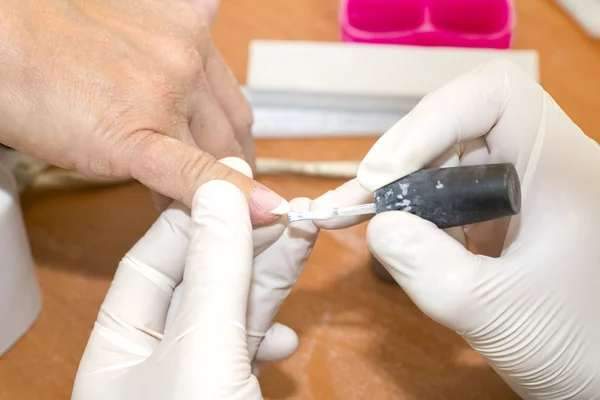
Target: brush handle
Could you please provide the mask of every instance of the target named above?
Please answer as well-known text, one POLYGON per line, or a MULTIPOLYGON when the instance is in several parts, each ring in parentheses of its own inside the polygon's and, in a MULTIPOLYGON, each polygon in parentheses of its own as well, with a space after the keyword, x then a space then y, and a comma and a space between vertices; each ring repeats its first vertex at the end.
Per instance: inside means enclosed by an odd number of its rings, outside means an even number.
POLYGON ((395 210, 406 211, 429 221, 442 229, 457 226, 462 226, 515 215, 519 213, 521 205, 521 194, 519 178, 515 168, 511 163, 471 166, 466 166, 420 170, 376 190, 374 195, 377 213, 395 210))

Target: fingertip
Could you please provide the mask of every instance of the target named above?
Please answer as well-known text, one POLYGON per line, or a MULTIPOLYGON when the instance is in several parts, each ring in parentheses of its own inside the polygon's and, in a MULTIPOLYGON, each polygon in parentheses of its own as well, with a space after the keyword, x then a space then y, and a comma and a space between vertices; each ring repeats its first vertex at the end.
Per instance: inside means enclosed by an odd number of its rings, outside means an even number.
MULTIPOLYGON (((318 234, 320 228, 316 222, 316 221, 304 220, 306 221, 301 221, 295 222, 289 225, 289 229, 293 229, 294 232, 293 235, 300 235, 308 237, 318 234)), ((296 198, 290 201, 291 211, 306 211, 310 210, 313 203, 311 199, 304 197, 300 198, 296 198)))
POLYGON ((296 332, 291 328, 285 325, 278 323, 274 323, 272 327, 273 334, 277 334, 279 339, 282 351, 282 360, 291 356, 296 352, 299 346, 299 338, 296 332))
POLYGON ((325 206, 325 207, 329 205, 333 202, 334 191, 330 190, 310 202, 309 207, 310 210, 318 209, 325 206))
MULTIPOLYGON (((374 201, 372 192, 369 191, 360 186, 357 179, 353 179, 332 190, 327 192, 310 203, 309 210, 316 210, 326 208, 333 208, 350 206, 368 203, 372 203, 374 201)), ((314 224, 320 229, 341 229, 356 225, 369 219, 371 215, 364 215, 360 216, 346 217, 322 221, 314 221, 314 224)))
POLYGON ((371 164, 369 159, 365 158, 360 164, 357 173, 357 180, 360 185, 363 189, 368 190, 373 192, 384 185, 385 185, 388 180, 388 174, 384 172, 380 171, 380 166, 371 164))
MULTIPOLYGON (((254 253, 256 257, 273 244, 278 241, 280 237, 284 235, 286 229, 290 230, 288 234, 295 237, 301 237, 312 238, 318 234, 319 230, 318 226, 312 221, 300 221, 289 224, 286 217, 283 216, 273 223, 256 228, 253 233, 254 241, 254 253)), ((290 211, 305 211, 309 209, 312 200, 308 198, 294 198, 290 202, 290 211)))
POLYGON ((287 219, 281 217, 269 224, 258 227, 253 230, 254 256, 257 256, 274 244, 283 234, 287 225, 287 219))
POLYGON ((244 160, 240 158, 236 157, 227 157, 219 160, 219 162, 243 174, 249 178, 253 179, 253 172, 251 166, 244 160))
POLYGON ((267 332, 261 344, 258 349, 256 356, 257 361, 264 362, 277 362, 282 361, 292 356, 297 350, 299 346, 299 338, 295 331, 287 326, 279 323, 274 323, 267 332))
POLYGON ((205 183, 199 187, 194 195, 192 202, 192 219, 197 214, 200 209, 207 209, 219 216, 228 215, 233 218, 234 216, 239 217, 242 210, 248 210, 246 197, 238 187, 230 182, 222 180, 213 180, 205 183))
MULTIPOLYGON (((338 218, 327 220, 316 220, 311 222, 319 229, 329 230, 342 229, 351 226, 355 224, 356 217, 346 217, 344 218, 338 218)), ((325 208, 338 207, 333 199, 333 193, 334 192, 330 191, 315 200, 311 201, 308 205, 308 210, 311 211, 317 210, 325 208)))
POLYGON ((234 184, 244 193, 248 206, 252 224, 254 226, 262 226, 272 224, 288 213, 290 209, 289 203, 281 196, 270 189, 253 180, 251 167, 242 159, 237 157, 228 157, 218 161, 219 167, 229 169, 229 173, 222 171, 219 176, 223 176, 223 179, 234 184))
POLYGON ((240 189, 245 196, 247 201, 252 224, 254 226, 263 226, 273 224, 287 214, 290 209, 289 203, 281 196, 270 189, 253 180, 251 167, 243 159, 236 157, 228 157, 220 160, 219 165, 233 171, 229 174, 224 174, 226 181, 231 182, 240 189))

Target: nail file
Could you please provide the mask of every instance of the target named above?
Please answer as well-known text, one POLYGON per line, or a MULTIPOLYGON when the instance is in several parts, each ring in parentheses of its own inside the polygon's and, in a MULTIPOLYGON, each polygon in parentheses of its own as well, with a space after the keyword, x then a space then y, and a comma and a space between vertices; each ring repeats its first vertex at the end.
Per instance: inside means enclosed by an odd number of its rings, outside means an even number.
POLYGON ((338 208, 331 208, 301 212, 289 212, 287 221, 294 222, 305 220, 325 220, 342 217, 370 214, 377 214, 389 211, 405 211, 425 219, 443 229, 456 226, 462 226, 515 215, 521 211, 521 194, 519 178, 513 164, 497 164, 430 169, 423 169, 377 189, 374 194, 374 203, 338 208))

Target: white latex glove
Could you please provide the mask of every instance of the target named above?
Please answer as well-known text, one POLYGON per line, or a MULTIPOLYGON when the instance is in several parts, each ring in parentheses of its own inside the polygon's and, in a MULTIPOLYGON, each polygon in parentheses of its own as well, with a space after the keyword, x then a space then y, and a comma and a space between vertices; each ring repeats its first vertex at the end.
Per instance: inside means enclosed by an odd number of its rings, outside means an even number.
MULTIPOLYGON (((298 339, 294 331, 280 323, 273 323, 273 318, 299 277, 317 239, 318 230, 312 222, 304 221, 288 226, 285 219, 280 219, 273 224, 255 229, 253 233, 254 251, 254 263, 248 309, 248 320, 247 324, 249 352, 253 363, 253 373, 258 376, 265 364, 283 360, 293 355, 297 349, 298 339)), ((166 328, 169 328, 171 321, 176 313, 180 301, 184 283, 180 283, 175 289, 167 318, 166 328)), ((227 165, 252 178, 252 171, 246 163, 236 157, 222 160, 227 165)), ((311 202, 308 198, 297 198, 289 202, 292 211, 304 211, 308 209, 311 202)))
MULTIPOLYGON (((358 179, 318 199, 310 208, 362 201, 375 189, 424 167, 466 165, 509 162, 515 165, 522 182, 522 208, 520 214, 512 218, 473 225, 461 231, 480 254, 470 252, 453 238, 429 222, 405 212, 388 212, 375 216, 369 223, 367 237, 369 247, 421 310, 433 319, 457 332, 482 355, 509 385, 522 397, 528 399, 599 399, 600 392, 600 147, 573 123, 546 92, 514 65, 495 61, 468 73, 428 96, 379 140, 363 161, 358 172, 358 179)), ((324 224, 329 228, 343 227, 361 221, 356 218, 324 224)))
MULTIPOLYGON (((247 203, 239 191, 225 182, 215 181, 202 186, 196 195, 191 221, 187 210, 177 203, 166 210, 148 232, 123 259, 102 307, 78 371, 73 395, 74 399, 243 399, 261 398, 255 375, 251 373, 251 360, 256 359, 256 366, 290 356, 297 349, 297 338, 292 330, 282 325, 272 325, 272 317, 299 274, 316 238, 317 230, 311 223, 301 225, 307 229, 287 228, 282 223, 263 228, 258 232, 252 232, 249 220, 247 203), (253 251, 276 256, 288 250, 285 258, 260 261, 258 256, 252 268, 253 251), (181 299, 172 304, 173 289, 180 286, 181 299), (283 274, 270 270, 268 266, 281 268, 283 274), (268 275, 283 276, 280 281, 268 275), (256 275, 261 269, 267 277, 256 275)), ((238 158, 221 161, 247 174, 250 168, 238 158)), ((308 206, 309 200, 301 199, 293 201, 308 206)))

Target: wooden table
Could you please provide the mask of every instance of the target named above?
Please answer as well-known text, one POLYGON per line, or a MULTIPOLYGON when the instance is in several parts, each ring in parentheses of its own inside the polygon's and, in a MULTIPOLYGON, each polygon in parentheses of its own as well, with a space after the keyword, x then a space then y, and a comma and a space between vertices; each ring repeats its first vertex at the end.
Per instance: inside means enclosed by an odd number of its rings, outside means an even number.
MULTIPOLYGON (((379 281, 370 273, 363 226, 344 231, 322 233, 305 273, 278 315, 278 320, 296 329, 301 339, 300 350, 291 360, 267 368, 261 378, 265 396, 270 399, 423 399, 512 399, 516 397, 485 363, 454 334, 430 321, 417 310, 399 288, 379 281)), ((0 362, 0 399, 52 400, 69 398, 78 363, 90 331, 119 259, 145 231, 157 216, 147 191, 137 184, 111 189, 75 192, 29 192, 23 198, 24 213, 44 295, 44 311, 33 329, 0 362)), ((541 78, 543 85, 580 127, 598 141, 600 134, 600 44, 590 39, 549 0, 521 0, 517 2, 518 20, 515 47, 538 49, 541 57, 541 78)), ((240 82, 244 82, 248 44, 252 38, 277 39, 337 40, 337 0, 226 0, 214 32, 215 40, 240 82)), ((258 142, 257 155, 314 160, 359 160, 373 143, 372 139, 331 140, 264 141, 258 142)), ((266 184, 288 198, 299 196, 315 197, 342 182, 285 176, 262 179, 266 184)))

